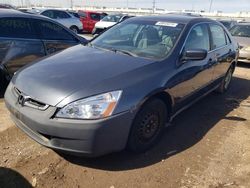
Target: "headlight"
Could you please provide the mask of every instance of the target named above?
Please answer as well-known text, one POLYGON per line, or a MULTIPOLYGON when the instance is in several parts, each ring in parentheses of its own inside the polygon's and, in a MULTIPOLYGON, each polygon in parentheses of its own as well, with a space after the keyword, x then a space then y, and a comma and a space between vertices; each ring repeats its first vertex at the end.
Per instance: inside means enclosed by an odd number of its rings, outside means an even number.
POLYGON ((63 108, 59 110, 59 111, 56 115, 56 117, 62 118, 83 119, 97 119, 106 117, 111 116, 121 96, 122 92, 123 91, 112 91, 114 92, 110 92, 95 96, 76 101, 67 105, 63 108))

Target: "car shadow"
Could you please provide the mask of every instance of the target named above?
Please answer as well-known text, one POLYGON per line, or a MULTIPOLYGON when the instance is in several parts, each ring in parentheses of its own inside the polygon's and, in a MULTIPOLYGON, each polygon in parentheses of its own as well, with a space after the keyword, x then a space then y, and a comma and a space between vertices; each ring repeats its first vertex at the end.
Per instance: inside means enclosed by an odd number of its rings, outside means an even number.
POLYGON ((22 175, 15 171, 11 169, 7 168, 0 167, 0 187, 7 188, 32 188, 32 186, 22 175))
POLYGON ((83 166, 99 169, 113 171, 118 171, 141 168, 160 162, 193 146, 197 143, 207 134, 209 130, 217 124, 221 119, 225 119, 233 121, 244 121, 245 119, 240 117, 236 118, 230 117, 226 117, 230 112, 239 106, 239 102, 249 97, 250 93, 250 80, 234 77, 232 84, 227 93, 221 95, 216 93, 211 93, 193 106, 180 114, 173 120, 171 127, 167 128, 163 137, 159 143, 154 148, 143 154, 132 154, 126 151, 111 154, 97 158, 91 158, 77 157, 59 154, 64 158, 71 163, 83 166))

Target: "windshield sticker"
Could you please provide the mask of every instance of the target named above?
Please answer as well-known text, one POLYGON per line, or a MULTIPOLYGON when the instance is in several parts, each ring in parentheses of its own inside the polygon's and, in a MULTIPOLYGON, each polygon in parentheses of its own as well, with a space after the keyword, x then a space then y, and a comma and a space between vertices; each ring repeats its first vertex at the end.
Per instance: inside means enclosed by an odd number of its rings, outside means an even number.
POLYGON ((164 22, 158 22, 154 25, 162 26, 175 27, 179 24, 178 23, 164 22))

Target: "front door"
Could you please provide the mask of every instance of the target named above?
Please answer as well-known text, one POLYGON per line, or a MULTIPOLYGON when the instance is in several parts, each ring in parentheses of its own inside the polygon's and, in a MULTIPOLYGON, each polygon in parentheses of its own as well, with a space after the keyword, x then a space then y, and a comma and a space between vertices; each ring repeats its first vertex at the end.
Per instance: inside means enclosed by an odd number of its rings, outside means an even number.
POLYGON ((207 57, 203 60, 187 60, 183 62, 180 57, 178 64, 177 73, 174 77, 174 79, 170 81, 176 84, 172 87, 169 92, 174 97, 175 103, 175 107, 174 111, 176 111, 180 108, 187 105, 192 101, 199 98, 202 95, 208 91, 208 87, 212 82, 213 76, 213 72, 214 56, 213 52, 210 52, 210 45, 209 32, 207 24, 200 24, 192 28, 184 45, 182 54, 188 50, 203 49, 208 51, 207 57))

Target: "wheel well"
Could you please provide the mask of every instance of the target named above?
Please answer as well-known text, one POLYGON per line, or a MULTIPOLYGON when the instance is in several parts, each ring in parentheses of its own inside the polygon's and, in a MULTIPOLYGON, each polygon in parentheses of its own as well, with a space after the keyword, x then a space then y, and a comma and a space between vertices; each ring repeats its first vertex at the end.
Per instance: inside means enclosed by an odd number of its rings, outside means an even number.
POLYGON ((173 103, 172 98, 169 94, 163 91, 158 93, 157 93, 149 97, 149 99, 147 101, 153 98, 158 98, 162 100, 165 104, 167 108, 169 115, 172 111, 172 107, 173 103))
POLYGON ((75 28, 80 29, 75 25, 73 25, 69 28, 75 28))

